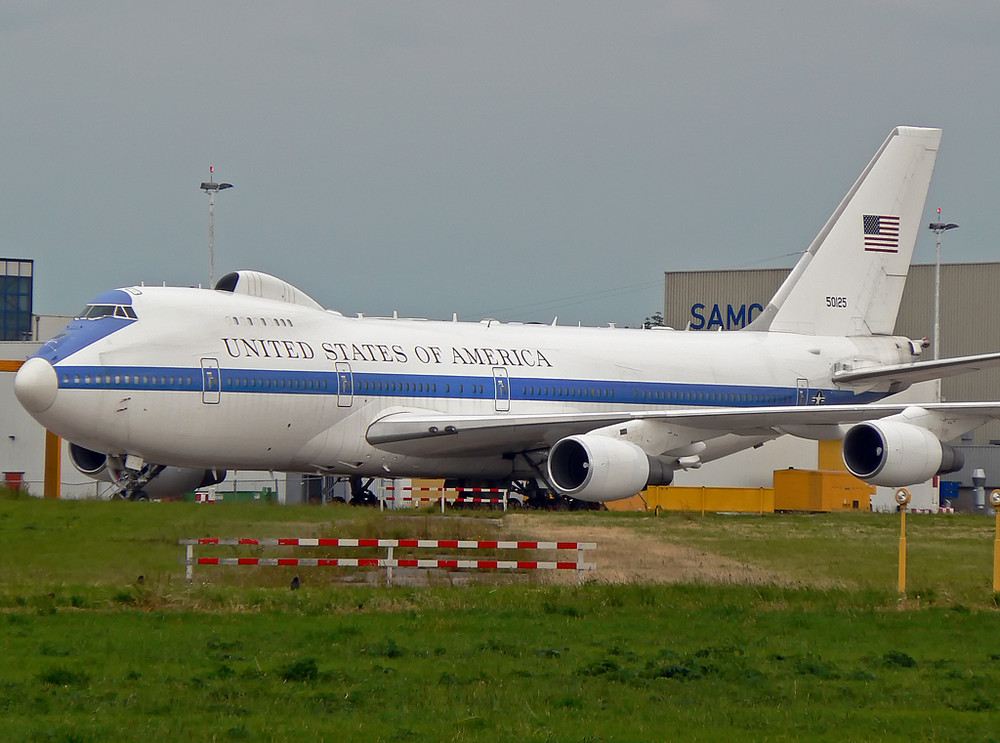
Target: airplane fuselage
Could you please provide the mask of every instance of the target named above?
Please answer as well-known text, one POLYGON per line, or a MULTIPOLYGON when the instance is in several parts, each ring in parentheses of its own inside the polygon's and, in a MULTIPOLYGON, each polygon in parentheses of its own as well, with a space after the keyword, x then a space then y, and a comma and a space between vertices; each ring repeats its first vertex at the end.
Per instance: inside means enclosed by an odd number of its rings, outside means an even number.
MULTIPOLYGON (((106 315, 77 321, 36 355, 53 366, 57 388, 31 411, 44 425, 65 438, 94 451, 135 455, 149 462, 189 467, 266 469, 394 476, 510 477, 518 474, 516 451, 485 455, 452 451, 444 440, 432 456, 413 456, 372 445, 366 436, 373 423, 394 412, 427 410, 450 415, 496 415, 645 411, 676 408, 795 406, 871 402, 891 390, 838 388, 830 379, 836 369, 904 363, 913 360, 913 344, 901 337, 820 337, 770 332, 708 332, 571 327, 497 322, 447 322, 409 319, 352 317, 287 302, 203 289, 143 287, 112 291, 95 302, 106 315)), ((734 450, 732 441, 719 448, 718 456, 734 450)), ((702 453, 703 462, 714 457, 712 450, 702 453)), ((757 443, 748 437, 737 449, 757 443)))

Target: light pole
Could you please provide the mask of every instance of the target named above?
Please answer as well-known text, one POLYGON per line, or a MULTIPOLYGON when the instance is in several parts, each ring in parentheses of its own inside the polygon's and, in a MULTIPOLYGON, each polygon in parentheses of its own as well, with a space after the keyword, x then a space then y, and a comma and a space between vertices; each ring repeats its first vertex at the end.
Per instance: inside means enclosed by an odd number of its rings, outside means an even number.
POLYGON ((209 198, 209 252, 210 274, 209 288, 214 288, 214 199, 217 192, 225 189, 232 188, 234 184, 226 183, 218 183, 214 182, 214 166, 210 166, 210 178, 209 182, 202 182, 200 188, 208 194, 209 198))
MULTIPOLYGON (((939 357, 940 315, 940 279, 941 257, 941 236, 945 231, 959 227, 959 225, 954 223, 946 223, 939 221, 929 223, 929 229, 935 233, 937 250, 936 255, 935 286, 934 325, 933 357, 936 361, 939 357)), ((940 220, 941 210, 939 207, 937 211, 940 220)))

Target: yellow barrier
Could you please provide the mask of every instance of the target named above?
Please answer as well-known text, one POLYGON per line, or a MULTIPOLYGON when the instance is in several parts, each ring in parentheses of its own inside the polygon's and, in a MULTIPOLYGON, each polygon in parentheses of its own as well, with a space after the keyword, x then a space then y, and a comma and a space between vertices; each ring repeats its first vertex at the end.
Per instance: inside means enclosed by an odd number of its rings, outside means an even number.
POLYGON ((825 512, 845 510, 870 510, 870 499, 876 488, 845 472, 837 472, 787 469, 774 471, 774 502, 776 510, 785 511, 825 512))

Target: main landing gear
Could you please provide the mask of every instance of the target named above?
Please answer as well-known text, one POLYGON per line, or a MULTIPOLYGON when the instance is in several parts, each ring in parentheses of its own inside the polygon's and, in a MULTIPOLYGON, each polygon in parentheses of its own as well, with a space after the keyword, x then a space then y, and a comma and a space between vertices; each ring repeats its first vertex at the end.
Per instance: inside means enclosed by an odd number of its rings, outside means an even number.
POLYGON ((361 476, 351 476, 349 480, 351 489, 351 505, 378 505, 378 498, 370 488, 376 478, 365 478, 361 476))
POLYGON ((594 503, 582 501, 556 493, 537 480, 511 481, 511 492, 520 494, 523 498, 523 506, 528 509, 561 511, 574 510, 602 510, 606 507, 601 503, 594 503))

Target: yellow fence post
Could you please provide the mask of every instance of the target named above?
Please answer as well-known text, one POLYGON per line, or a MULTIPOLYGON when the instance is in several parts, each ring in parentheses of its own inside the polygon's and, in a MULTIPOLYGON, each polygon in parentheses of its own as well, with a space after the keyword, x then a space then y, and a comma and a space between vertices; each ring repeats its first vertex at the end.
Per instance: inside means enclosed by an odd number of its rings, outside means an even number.
POLYGON ((993 577, 993 589, 994 593, 1000 592, 1000 490, 993 490, 990 495, 990 500, 995 512, 995 529, 994 552, 993 577))
POLYGON ((899 506, 901 518, 901 528, 899 544, 898 590, 901 596, 905 596, 906 588, 906 522, 905 518, 907 506, 911 499, 911 496, 908 490, 904 488, 900 488, 895 495, 895 500, 899 506))
POLYGON ((57 435, 46 429, 45 437, 43 494, 45 498, 59 499, 61 495, 61 477, 62 439, 57 435))

